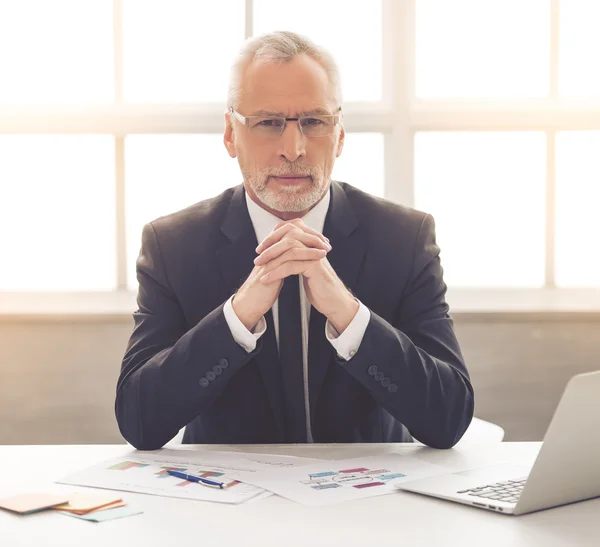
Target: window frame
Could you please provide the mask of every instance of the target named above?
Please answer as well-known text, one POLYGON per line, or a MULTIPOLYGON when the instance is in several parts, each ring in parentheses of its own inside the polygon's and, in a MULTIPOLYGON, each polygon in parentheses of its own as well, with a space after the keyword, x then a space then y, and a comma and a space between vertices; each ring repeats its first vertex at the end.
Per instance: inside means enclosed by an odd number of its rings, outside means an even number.
MULTIPOLYGON (((600 100, 564 100, 558 94, 559 28, 560 0, 550 0, 551 18, 550 76, 549 97, 544 99, 496 101, 492 104, 475 100, 420 100, 415 95, 415 5, 417 0, 382 0, 382 44, 382 99, 376 102, 352 102, 344 104, 344 125, 347 132, 382 132, 384 139, 384 194, 386 198, 412 207, 414 200, 414 134, 419 131, 543 131, 547 138, 546 192, 546 237, 545 292, 556 289, 555 278, 556 132, 567 130, 600 130, 600 100)), ((129 134, 222 133, 225 102, 219 103, 140 105, 125 103, 123 99, 122 0, 113 0, 115 102, 109 105, 19 106, 0 106, 0 134, 109 134, 115 136, 115 155, 117 266, 117 293, 127 292, 125 209, 125 137, 129 134)), ((245 38, 252 36, 253 0, 245 0, 245 38)), ((559 289, 565 294, 573 289, 559 289)), ((600 311, 600 298, 596 306, 600 311)))

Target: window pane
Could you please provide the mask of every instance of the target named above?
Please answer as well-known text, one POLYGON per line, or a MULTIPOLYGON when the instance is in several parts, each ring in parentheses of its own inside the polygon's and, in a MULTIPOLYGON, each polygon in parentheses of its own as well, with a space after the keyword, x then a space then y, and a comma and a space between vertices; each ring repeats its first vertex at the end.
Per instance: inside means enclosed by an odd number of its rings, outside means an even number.
POLYGON ((347 1, 337 0, 304 0, 301 5, 295 0, 254 0, 254 34, 283 30, 293 31, 304 35, 325 48, 333 55, 340 68, 344 101, 375 101, 381 99, 382 87, 382 13, 381 0, 371 0, 360 2, 354 2, 350 10, 347 1))
POLYGON ((426 132, 415 135, 415 207, 432 214, 436 220, 438 241, 442 250, 441 258, 447 285, 469 287, 542 287, 545 281, 545 198, 546 146, 544 133, 478 132, 426 132))
POLYGON ((384 197, 384 138, 382 133, 346 133, 346 136, 342 153, 336 161, 332 174, 332 179, 348 183, 378 197, 384 197))
POLYGON ((598 212, 600 201, 600 132, 564 132, 557 135, 557 166, 556 243, 556 282, 558 286, 569 287, 600 287, 600 257, 598 250, 600 227, 598 212))
POLYGON ((109 102, 113 100, 113 24, 112 1, 102 0, 14 0, 0 3, 0 103, 63 103, 92 103, 109 102))
POLYGON ((114 154, 114 138, 107 136, 82 136, 0 135, 0 235, 3 258, 0 270, 0 290, 33 291, 110 290, 116 288, 116 272, 114 154))
POLYGON ((550 0, 545 0, 416 0, 416 96, 424 98, 523 98, 547 96, 549 90, 550 32, 550 0))
POLYGON ((211 135, 134 135, 126 138, 125 158, 126 172, 126 199, 128 278, 128 285, 131 290, 137 290, 137 281, 135 271, 135 261, 139 253, 143 225, 163 215, 180 210, 200 201, 217 195, 227 188, 242 183, 242 176, 236 159, 230 158, 224 146, 222 134, 211 135))
POLYGON ((128 102, 150 103, 155 102, 199 102, 208 101, 225 102, 230 66, 244 39, 244 0, 230 0, 226 2, 189 0, 123 0, 124 96, 128 102))
POLYGON ((600 73, 597 69, 600 46, 600 2, 596 0, 569 0, 560 2, 560 44, 559 67, 559 90, 562 95, 574 97, 587 97, 600 96, 600 73))

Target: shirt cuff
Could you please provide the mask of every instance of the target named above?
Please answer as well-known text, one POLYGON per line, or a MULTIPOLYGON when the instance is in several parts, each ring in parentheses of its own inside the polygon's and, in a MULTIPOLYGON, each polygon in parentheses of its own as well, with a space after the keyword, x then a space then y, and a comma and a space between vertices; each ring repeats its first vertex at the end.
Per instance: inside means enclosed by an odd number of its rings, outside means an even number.
POLYGON ((266 330, 266 322, 263 315, 251 331, 247 329, 238 317, 234 310, 232 304, 234 295, 227 300, 224 306, 223 311, 225 318, 234 339, 239 345, 249 353, 255 350, 259 338, 263 335, 266 330))
POLYGON ((359 309, 355 316, 343 333, 339 334, 337 330, 328 320, 326 323, 325 333, 328 340, 337 352, 338 356, 347 361, 351 359, 357 352, 361 343, 370 320, 370 311, 364 304, 357 299, 359 305, 359 309))

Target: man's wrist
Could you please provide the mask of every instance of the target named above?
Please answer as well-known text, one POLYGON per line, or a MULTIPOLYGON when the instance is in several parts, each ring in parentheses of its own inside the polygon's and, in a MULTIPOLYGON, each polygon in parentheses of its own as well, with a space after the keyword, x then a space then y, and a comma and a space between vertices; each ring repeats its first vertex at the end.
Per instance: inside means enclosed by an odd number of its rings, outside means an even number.
POLYGON ((355 317, 360 307, 359 302, 348 292, 343 301, 342 304, 337 307, 335 312, 330 313, 327 317, 328 320, 336 330, 340 335, 345 330, 355 317))
POLYGON ((247 330, 251 332, 254 328, 262 316, 262 314, 258 314, 251 310, 247 310, 242 297, 238 294, 235 294, 231 302, 233 310, 238 318, 242 323, 247 330))

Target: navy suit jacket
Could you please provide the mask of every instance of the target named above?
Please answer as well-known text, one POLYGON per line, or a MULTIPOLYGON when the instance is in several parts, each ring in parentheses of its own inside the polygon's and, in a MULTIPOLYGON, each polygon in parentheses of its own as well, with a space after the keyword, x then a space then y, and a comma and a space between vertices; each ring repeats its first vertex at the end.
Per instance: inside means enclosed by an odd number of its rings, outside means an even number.
MULTIPOLYGON (((241 185, 184 210, 156 220, 144 227, 140 254, 137 262, 138 308, 133 315, 135 324, 122 364, 116 392, 116 415, 121 433, 136 448, 150 450, 161 447, 187 425, 183 443, 284 443, 283 405, 280 366, 271 310, 266 316, 267 330, 250 354, 235 342, 223 313, 224 303, 242 284, 252 270, 257 242, 241 185)), ((473 416, 473 391, 448 312, 433 219, 429 215, 369 195, 347 184, 331 182, 331 199, 323 231, 333 246, 327 258, 343 282, 372 313, 359 350, 348 362, 339 357, 325 336, 326 317, 313 308, 310 315, 308 361, 311 424, 314 442, 394 442, 419 440, 432 447, 449 448, 460 439, 473 416)))

